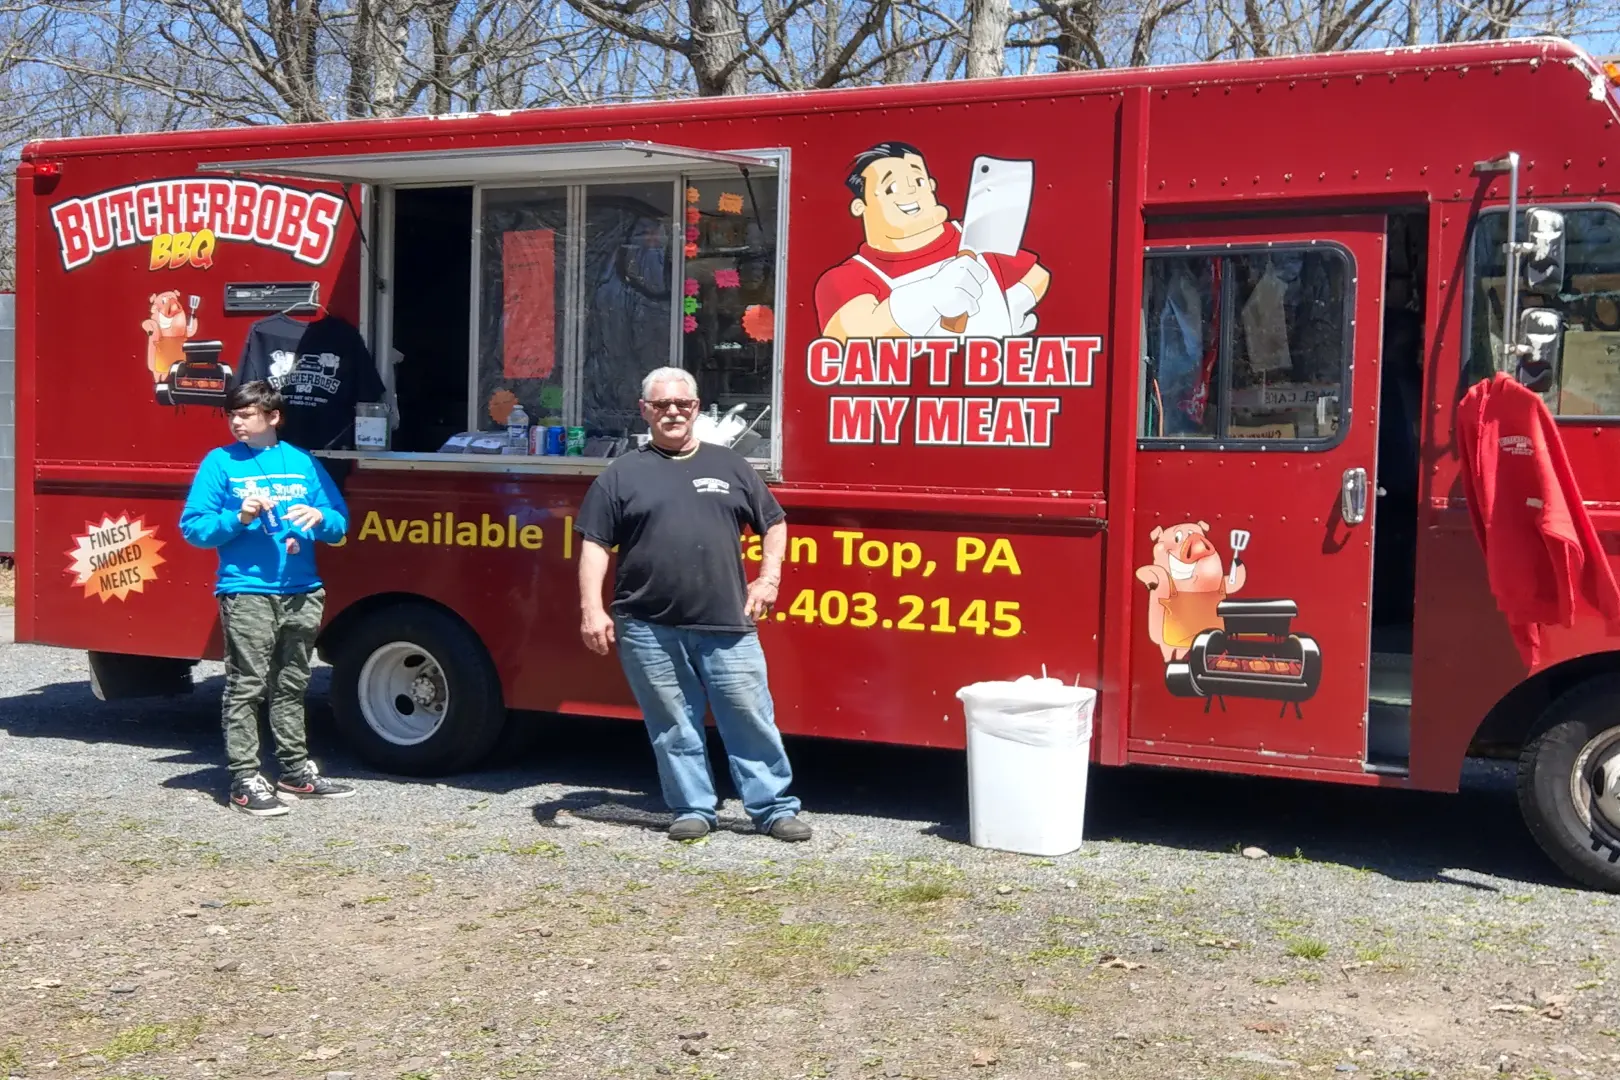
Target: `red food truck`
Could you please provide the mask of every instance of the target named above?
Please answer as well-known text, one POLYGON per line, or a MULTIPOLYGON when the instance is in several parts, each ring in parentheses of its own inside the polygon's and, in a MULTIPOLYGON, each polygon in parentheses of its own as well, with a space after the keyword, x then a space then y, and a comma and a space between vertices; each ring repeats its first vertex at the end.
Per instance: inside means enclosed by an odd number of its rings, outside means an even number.
POLYGON ((1586 506, 1611 553, 1620 553, 1620 114, 1612 69, 1562 39, 1537 39, 1187 66, 730 98, 61 140, 28 145, 18 168, 18 640, 88 650, 100 698, 185 691, 194 662, 221 653, 211 554, 178 538, 178 511, 197 460, 228 437, 219 404, 263 336, 333 319, 360 332, 353 355, 272 347, 264 374, 295 401, 343 403, 343 383, 374 363, 388 399, 323 449, 353 513, 345 541, 321 553, 329 594, 324 635, 336 721, 369 763, 402 775, 471 769, 510 724, 548 713, 638 717, 616 661, 580 644, 573 517, 590 479, 637 443, 639 378, 666 363, 694 373, 714 430, 758 466, 789 513, 792 536, 779 608, 761 628, 785 733, 962 748, 961 685, 1040 671, 1098 688, 1094 760, 1454 792, 1466 754, 1517 755, 1527 825, 1562 870, 1593 887, 1620 888, 1620 643, 1592 610, 1547 631, 1534 665, 1521 658, 1492 594, 1460 478, 1452 418, 1466 389, 1533 352, 1586 506))

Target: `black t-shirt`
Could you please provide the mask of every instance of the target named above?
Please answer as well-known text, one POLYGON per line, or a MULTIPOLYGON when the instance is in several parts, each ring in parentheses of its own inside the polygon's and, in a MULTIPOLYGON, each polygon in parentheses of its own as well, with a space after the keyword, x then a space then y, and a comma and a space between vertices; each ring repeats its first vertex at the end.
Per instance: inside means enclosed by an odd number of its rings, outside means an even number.
POLYGON ((649 444, 617 460, 593 482, 583 501, 575 528, 586 538, 619 550, 612 611, 616 616, 696 630, 750 632, 755 628, 745 612, 746 584, 739 538, 745 524, 761 536, 786 515, 755 469, 732 449, 704 443, 687 459, 667 455, 649 444))
POLYGON ((267 380, 288 402, 279 436, 295 445, 312 450, 352 447, 355 402, 381 402, 385 392, 373 359, 357 329, 344 320, 331 315, 307 325, 284 315, 276 315, 256 323, 249 331, 241 361, 241 381, 267 380))

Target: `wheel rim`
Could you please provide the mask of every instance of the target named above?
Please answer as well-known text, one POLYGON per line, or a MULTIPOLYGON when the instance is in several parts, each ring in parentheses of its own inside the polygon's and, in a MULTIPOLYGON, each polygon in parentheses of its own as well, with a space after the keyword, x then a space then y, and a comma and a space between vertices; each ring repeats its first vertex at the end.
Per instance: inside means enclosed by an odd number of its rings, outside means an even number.
POLYGON ((360 710, 367 724, 378 736, 395 745, 404 746, 416 745, 432 737, 441 727, 448 712, 450 697, 443 667, 432 654, 415 643, 398 641, 383 645, 372 652, 361 669, 357 689, 360 710))
POLYGON ((1577 756, 1570 774, 1571 794, 1577 813, 1594 838, 1602 841, 1614 849, 1620 849, 1620 725, 1600 733, 1588 741, 1577 756))

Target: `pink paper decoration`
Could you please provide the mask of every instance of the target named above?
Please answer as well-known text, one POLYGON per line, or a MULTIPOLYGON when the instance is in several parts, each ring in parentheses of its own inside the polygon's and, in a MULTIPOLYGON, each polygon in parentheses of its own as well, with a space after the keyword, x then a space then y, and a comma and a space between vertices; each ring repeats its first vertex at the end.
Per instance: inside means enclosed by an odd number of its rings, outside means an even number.
POLYGON ((739 271, 732 269, 722 269, 715 272, 714 278, 716 286, 722 288, 736 288, 740 287, 739 271))

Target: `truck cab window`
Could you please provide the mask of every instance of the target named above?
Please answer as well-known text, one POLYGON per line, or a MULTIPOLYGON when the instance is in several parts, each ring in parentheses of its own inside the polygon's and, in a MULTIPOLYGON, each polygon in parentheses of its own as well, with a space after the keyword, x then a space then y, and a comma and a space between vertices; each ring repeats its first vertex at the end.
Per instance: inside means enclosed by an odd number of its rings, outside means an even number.
POLYGON ((1333 247, 1280 247, 1229 255, 1148 254, 1145 264, 1143 394, 1139 434, 1142 439, 1209 440, 1263 439, 1268 442, 1329 441, 1337 438, 1349 380, 1351 268, 1347 255, 1333 247))
MULTIPOLYGON (((1565 320, 1562 361, 1550 384, 1540 392, 1550 411, 1557 416, 1620 417, 1620 213, 1609 207, 1558 208, 1565 218, 1565 276, 1555 293, 1532 291, 1521 282, 1520 307, 1545 307, 1561 312, 1565 320)), ((1502 356, 1507 215, 1502 209, 1480 213, 1473 231, 1469 344, 1460 391, 1500 370, 1502 356)), ((1522 211, 1517 227, 1520 238, 1526 234, 1522 211)))
POLYGON ((1214 438, 1217 430, 1218 359, 1220 331, 1218 304, 1221 260, 1210 257, 1149 257, 1145 264, 1144 396, 1139 434, 1147 438, 1214 438))

